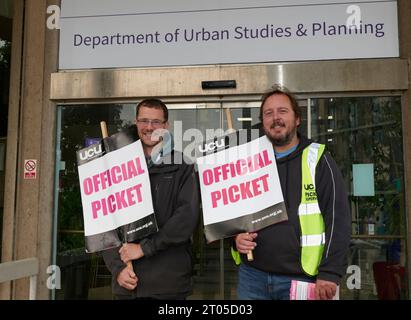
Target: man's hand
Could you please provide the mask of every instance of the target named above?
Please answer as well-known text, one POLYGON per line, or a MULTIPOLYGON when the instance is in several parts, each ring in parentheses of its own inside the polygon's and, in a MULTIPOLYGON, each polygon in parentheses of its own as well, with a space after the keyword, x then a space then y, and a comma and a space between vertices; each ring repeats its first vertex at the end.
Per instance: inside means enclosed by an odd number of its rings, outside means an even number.
POLYGON ((257 233, 241 233, 236 236, 235 239, 236 246, 238 251, 243 254, 247 254, 247 253, 255 248, 257 244, 253 240, 257 237, 257 233))
POLYGON ((324 280, 317 279, 315 289, 315 298, 318 300, 330 300, 334 297, 336 293, 337 285, 336 283, 324 280))
POLYGON ((135 289, 137 285, 138 279, 132 268, 126 267, 118 274, 117 279, 118 284, 126 289, 131 290, 135 289))
POLYGON ((129 243, 125 243, 121 248, 119 251, 121 260, 125 263, 126 263, 132 260, 136 260, 144 256, 144 253, 141 248, 140 244, 129 243))

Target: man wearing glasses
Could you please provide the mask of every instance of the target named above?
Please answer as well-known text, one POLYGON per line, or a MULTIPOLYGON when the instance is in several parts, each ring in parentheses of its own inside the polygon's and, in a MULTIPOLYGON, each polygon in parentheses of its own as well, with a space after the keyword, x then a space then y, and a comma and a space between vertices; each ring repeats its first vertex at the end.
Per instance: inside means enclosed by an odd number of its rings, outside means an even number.
POLYGON ((159 231, 141 240, 137 243, 128 243, 123 245, 120 250, 116 249, 103 251, 103 258, 113 277, 113 292, 118 299, 185 299, 192 291, 192 267, 191 237, 197 225, 199 218, 199 199, 198 184, 193 165, 181 160, 182 156, 172 149, 172 143, 171 138, 162 140, 163 133, 168 127, 168 110, 165 104, 159 99, 145 99, 136 106, 136 123, 138 135, 141 140, 149 171, 153 203, 159 231), (130 261, 133 265, 133 270, 125 265, 130 261))

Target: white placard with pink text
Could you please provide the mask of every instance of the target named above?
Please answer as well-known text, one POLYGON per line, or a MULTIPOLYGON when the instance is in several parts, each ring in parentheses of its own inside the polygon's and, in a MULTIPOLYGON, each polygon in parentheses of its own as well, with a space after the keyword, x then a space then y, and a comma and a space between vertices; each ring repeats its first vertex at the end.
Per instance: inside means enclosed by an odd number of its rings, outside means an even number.
POLYGON ((133 222, 149 215, 154 212, 153 208, 149 176, 141 141, 137 141, 115 151, 110 152, 103 156, 78 167, 81 191, 84 218, 85 236, 88 236, 105 232, 133 222))
POLYGON ((275 159, 273 147, 270 141, 265 136, 255 140, 201 157, 197 159, 200 182, 203 209, 204 225, 212 224, 237 218, 254 213, 283 202, 283 197, 275 159))

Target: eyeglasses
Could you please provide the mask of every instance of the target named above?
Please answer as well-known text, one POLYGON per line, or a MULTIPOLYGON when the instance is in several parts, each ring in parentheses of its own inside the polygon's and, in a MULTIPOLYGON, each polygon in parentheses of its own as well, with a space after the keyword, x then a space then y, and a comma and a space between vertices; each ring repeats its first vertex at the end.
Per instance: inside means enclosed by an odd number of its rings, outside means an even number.
POLYGON ((137 119, 137 124, 143 127, 145 127, 149 125, 150 123, 154 128, 158 128, 159 127, 166 122, 158 119, 152 119, 154 120, 148 119, 137 119))

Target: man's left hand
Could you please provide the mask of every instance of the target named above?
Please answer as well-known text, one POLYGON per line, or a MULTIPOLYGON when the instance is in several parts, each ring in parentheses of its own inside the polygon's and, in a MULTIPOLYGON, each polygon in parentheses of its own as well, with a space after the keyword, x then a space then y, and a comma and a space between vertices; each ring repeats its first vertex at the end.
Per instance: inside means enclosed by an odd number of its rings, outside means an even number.
POLYGON ((317 279, 315 289, 315 296, 317 300, 330 300, 335 296, 337 288, 337 284, 333 282, 319 279, 317 279))
POLYGON ((144 256, 144 253, 141 248, 140 244, 130 243, 126 243, 120 248, 119 252, 121 260, 125 263, 126 263, 132 260, 136 260, 144 256))

